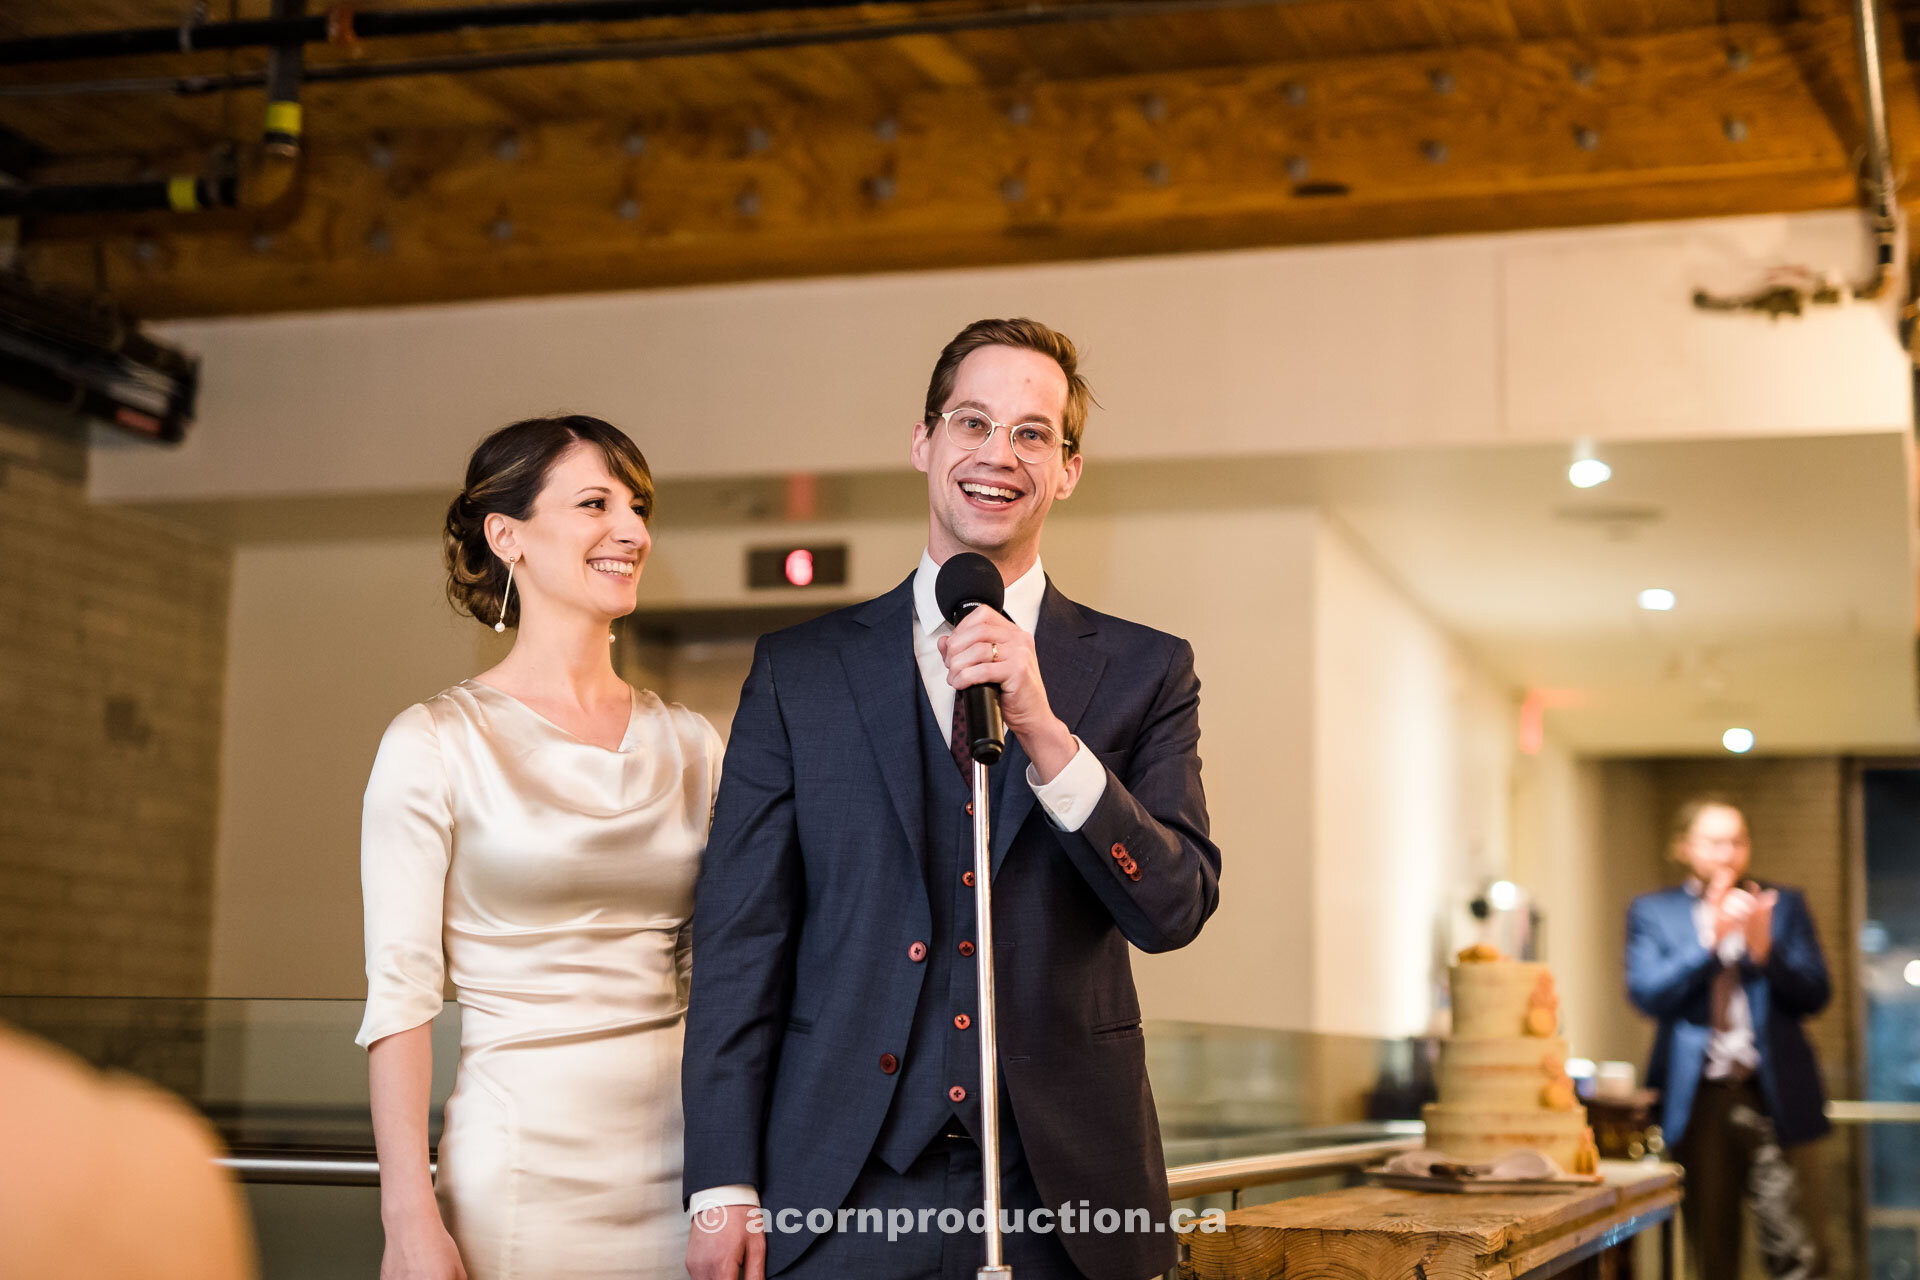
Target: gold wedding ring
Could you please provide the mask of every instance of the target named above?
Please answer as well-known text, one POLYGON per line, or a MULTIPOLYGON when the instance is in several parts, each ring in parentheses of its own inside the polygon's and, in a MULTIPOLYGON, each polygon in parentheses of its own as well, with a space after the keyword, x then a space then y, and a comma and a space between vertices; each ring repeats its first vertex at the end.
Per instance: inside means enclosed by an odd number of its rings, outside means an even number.
POLYGON ((995 663, 999 662, 998 651, 998 645, 996 643, 991 645, 991 661, 995 663))

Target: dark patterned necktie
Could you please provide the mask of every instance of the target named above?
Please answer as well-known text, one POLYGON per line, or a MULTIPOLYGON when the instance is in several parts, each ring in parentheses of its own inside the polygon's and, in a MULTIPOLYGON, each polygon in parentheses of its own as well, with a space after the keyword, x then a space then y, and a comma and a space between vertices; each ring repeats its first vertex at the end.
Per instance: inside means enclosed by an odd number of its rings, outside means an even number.
POLYGON ((970 748, 965 690, 956 690, 950 751, 965 780, 971 781, 973 760, 970 748))
POLYGON ((1738 969, 1732 965, 1723 965, 1714 975, 1710 989, 1710 1017, 1711 1029, 1716 1033, 1725 1033, 1731 1029, 1730 1009, 1734 994, 1738 988, 1738 969))

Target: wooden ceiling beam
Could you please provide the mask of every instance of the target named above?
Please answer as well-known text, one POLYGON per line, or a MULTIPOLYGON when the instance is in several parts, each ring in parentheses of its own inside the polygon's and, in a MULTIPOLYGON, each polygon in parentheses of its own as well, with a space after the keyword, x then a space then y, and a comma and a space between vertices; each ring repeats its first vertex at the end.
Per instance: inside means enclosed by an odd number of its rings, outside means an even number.
MULTIPOLYGON (((1047 83, 1021 93, 963 85, 908 97, 883 119, 830 104, 644 122, 614 121, 533 127, 503 151, 496 133, 410 131, 396 120, 382 167, 361 142, 321 142, 307 154, 298 207, 285 213, 48 222, 31 227, 27 251, 40 279, 106 288, 140 314, 174 316, 411 303, 798 275, 1066 259, 1844 206, 1855 199, 1854 154, 1861 138, 1850 29, 1843 19, 1787 25, 1720 26, 1664 34, 1047 83)), ((1893 141, 1904 156, 1920 136, 1920 109, 1906 65, 1888 61, 1893 141)))

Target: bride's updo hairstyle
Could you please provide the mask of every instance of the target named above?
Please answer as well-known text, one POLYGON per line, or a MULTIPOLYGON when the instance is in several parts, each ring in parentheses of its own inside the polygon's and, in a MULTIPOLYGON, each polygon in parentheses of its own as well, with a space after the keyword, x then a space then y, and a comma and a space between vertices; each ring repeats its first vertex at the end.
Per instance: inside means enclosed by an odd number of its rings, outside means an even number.
MULTIPOLYGON (((653 513, 654 488, 648 463, 628 435, 603 420, 581 414, 523 420, 499 429, 482 441, 469 460, 463 489, 448 507, 443 536, 444 557, 448 568, 447 596, 455 609, 489 626, 500 617, 508 566, 488 545, 484 529, 487 516, 497 513, 519 520, 527 519, 554 463, 576 442, 589 442, 600 449, 611 472, 634 493, 648 519, 653 513)), ((517 588, 506 602, 504 625, 518 626, 520 594, 517 588)))

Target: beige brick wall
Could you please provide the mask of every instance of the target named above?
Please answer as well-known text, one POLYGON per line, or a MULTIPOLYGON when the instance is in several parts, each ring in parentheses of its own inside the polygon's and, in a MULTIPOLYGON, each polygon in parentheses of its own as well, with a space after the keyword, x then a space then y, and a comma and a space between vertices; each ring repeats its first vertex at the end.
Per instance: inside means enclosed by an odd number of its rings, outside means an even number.
POLYGON ((198 535, 124 510, 88 504, 84 490, 85 451, 79 444, 0 424, 0 995, 200 996, 206 992, 230 551, 198 535))
MULTIPOLYGON (((1651 783, 1660 829, 1650 843, 1648 864, 1639 870, 1674 884, 1685 872, 1665 859, 1666 825, 1675 809, 1688 797, 1707 790, 1725 793, 1745 811, 1754 845, 1750 872, 1755 878, 1793 885, 1805 894, 1833 980, 1833 999, 1825 1012, 1805 1024, 1832 1097, 1859 1097, 1852 1047, 1852 1025, 1858 989, 1856 957, 1847 905, 1854 871, 1848 826, 1849 784, 1847 763, 1836 757, 1664 759, 1631 763, 1651 783)), ((1826 1228, 1835 1280, 1849 1280, 1859 1263, 1851 1247, 1857 1197, 1859 1152, 1856 1131, 1843 1127, 1822 1144, 1817 1160, 1827 1170, 1824 1184, 1826 1228)), ((1749 1250, 1748 1274, 1760 1274, 1749 1250)))

